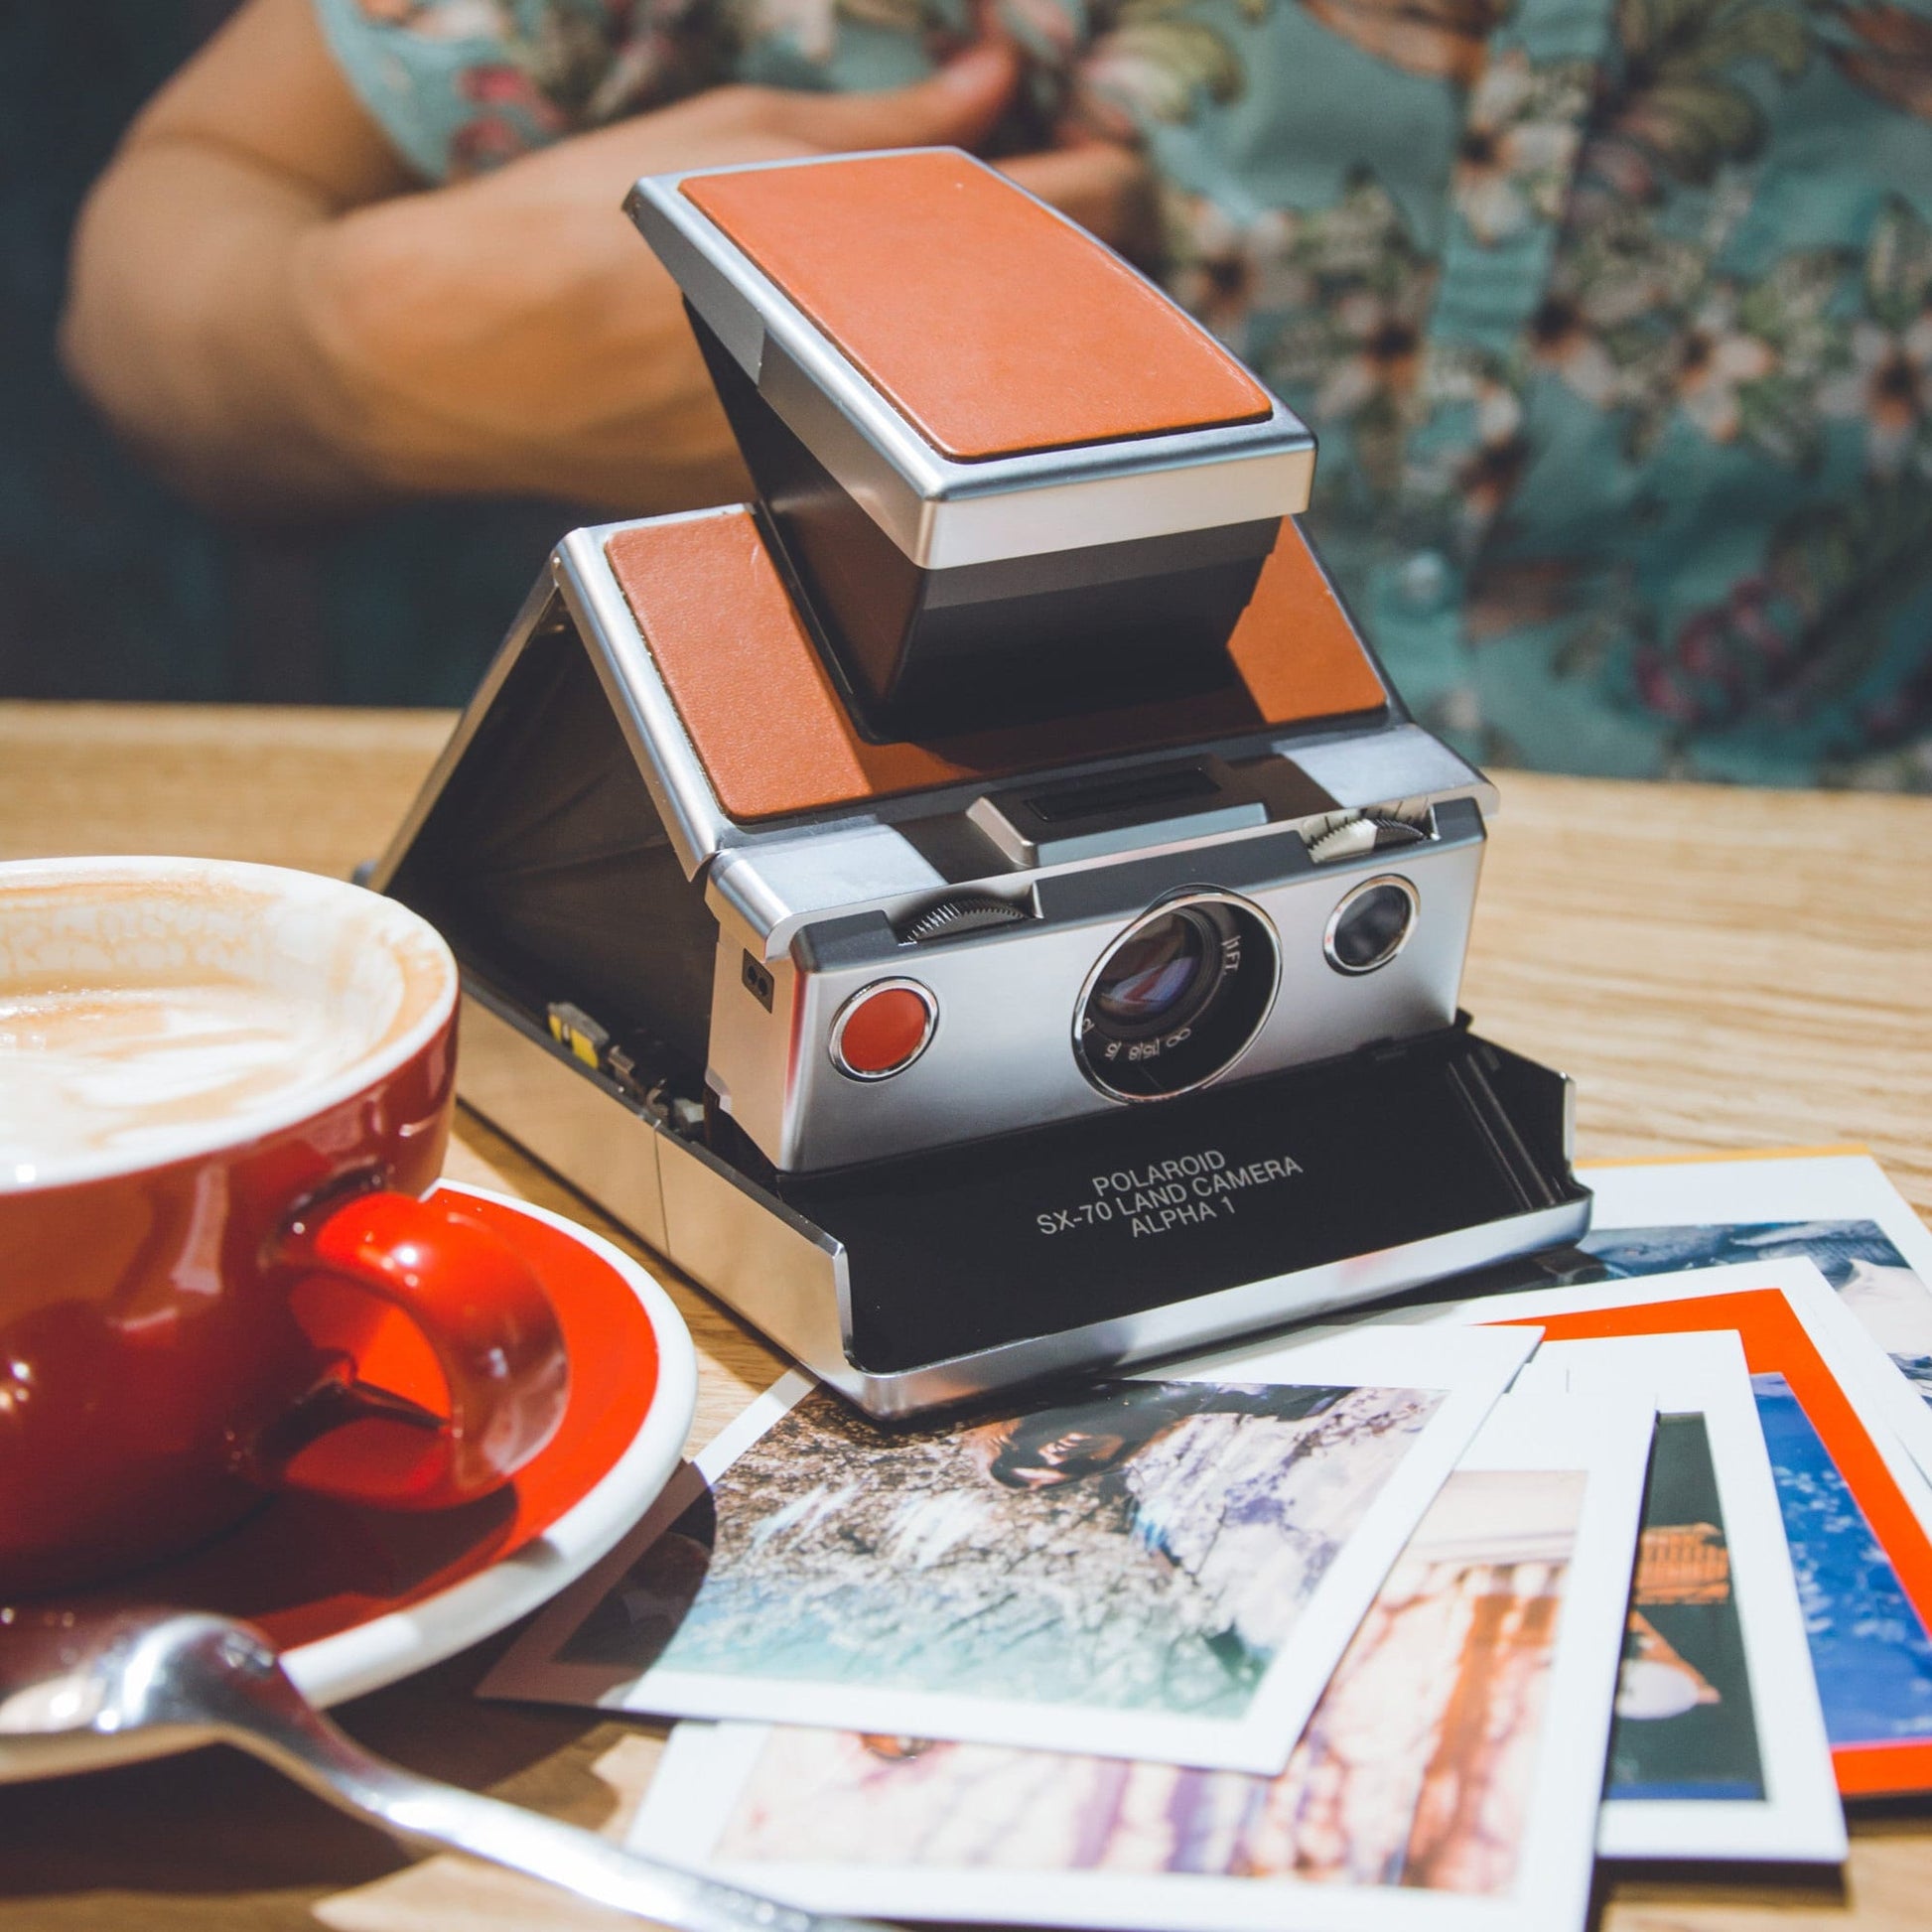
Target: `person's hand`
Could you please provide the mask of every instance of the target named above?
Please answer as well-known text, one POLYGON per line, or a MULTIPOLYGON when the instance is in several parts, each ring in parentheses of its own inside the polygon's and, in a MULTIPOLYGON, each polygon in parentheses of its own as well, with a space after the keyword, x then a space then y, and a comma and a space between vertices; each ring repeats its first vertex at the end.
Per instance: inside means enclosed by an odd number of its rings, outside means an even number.
MULTIPOLYGON (((88 199, 77 226, 61 344, 69 369, 116 429, 186 492, 218 511, 252 517, 326 514, 419 493, 548 493, 635 513, 739 497, 747 485, 673 286, 620 210, 624 190, 639 174, 870 148, 984 141, 1019 86, 1018 56, 998 46, 970 52, 921 84, 861 96, 732 86, 564 142, 465 184, 413 193, 396 153, 333 62, 310 0, 248 0, 144 110, 88 199)), ((1129 250, 1145 198, 1139 162, 1118 147, 1065 146, 1006 163, 1016 179, 1129 250)))
MULTIPOLYGON (((642 174, 845 151, 945 144, 978 146, 1001 116, 1020 78, 1011 51, 987 45, 963 56, 923 82, 887 92, 839 95, 732 85, 559 144, 469 183, 378 203, 315 228, 294 257, 297 297, 373 483, 390 491, 542 491, 638 512, 743 495, 744 477, 672 282, 618 208, 626 184, 642 174)), ((1141 164, 1124 150, 1096 143, 1003 163, 1013 177, 1110 239, 1128 240, 1145 205, 1141 164)))

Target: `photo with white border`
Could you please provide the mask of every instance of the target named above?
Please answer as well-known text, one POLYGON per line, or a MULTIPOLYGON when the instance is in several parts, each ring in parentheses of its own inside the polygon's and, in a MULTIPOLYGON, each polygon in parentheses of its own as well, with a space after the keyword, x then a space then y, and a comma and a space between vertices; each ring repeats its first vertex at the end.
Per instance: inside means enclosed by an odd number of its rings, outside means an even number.
POLYGON ((1640 1398, 1510 1396, 1498 1404, 1389 1577, 1284 1775, 1275 1779, 1052 1753, 745 1725, 679 1725, 628 1842, 812 1909, 909 1919, 1123 1928, 1129 1932, 1567 1932, 1586 1923, 1601 1779, 1653 1416, 1640 1398))
POLYGON ((1717 1499, 1717 1522, 1653 1529, 1649 1503, 1631 1612, 1662 1657, 1626 1656, 1612 1745, 1612 1793, 1617 1739, 1628 1730, 1688 1722, 1694 1740, 1710 1719, 1725 1718, 1755 1772, 1760 1796, 1733 1796, 1693 1757, 1682 1796, 1606 1797, 1596 1844, 1606 1858, 1841 1863, 1847 1851, 1844 1819, 1810 1659, 1803 1614, 1742 1348, 1734 1332, 1713 1331, 1545 1342, 1517 1380, 1516 1392, 1527 1395, 1638 1393, 1653 1399, 1660 1420, 1652 1482, 1657 1481, 1667 1422, 1700 1418, 1717 1499), (1724 1712, 1725 1684, 1670 1626, 1670 1611, 1693 1623, 1718 1621, 1722 1649, 1738 1643, 1736 1710, 1724 1712), (1665 1606, 1644 1612, 1646 1572, 1673 1568, 1687 1574, 1652 1590, 1665 1606), (1693 1557, 1653 1546, 1695 1533, 1700 1546, 1693 1557), (1656 1678, 1660 1697, 1644 1697, 1644 1674, 1656 1678))
POLYGON ((1926 1476, 1932 1477, 1932 1234, 1870 1156, 1851 1153, 1589 1167, 1581 1173, 1595 1195, 1591 1231, 1578 1245, 1628 1279, 1797 1254, 1818 1267, 1876 1349, 1862 1362, 1872 1400, 1926 1476))
POLYGON ((696 1473, 621 1551, 544 1613, 483 1684, 482 1693, 679 1717, 759 1720, 1054 1749, 1076 1737, 1093 1754, 1277 1773, 1393 1562, 1537 1338, 1534 1329, 1468 1329, 1449 1334, 1341 1333, 1269 1346, 1232 1379, 1180 1368, 1070 1394, 1026 1410, 1028 1467, 1008 1465, 1020 1434, 1014 1418, 882 1432, 796 1373, 785 1378, 700 1457, 696 1473), (1154 1415, 1136 1425, 1110 1419, 1122 1405, 1154 1415))

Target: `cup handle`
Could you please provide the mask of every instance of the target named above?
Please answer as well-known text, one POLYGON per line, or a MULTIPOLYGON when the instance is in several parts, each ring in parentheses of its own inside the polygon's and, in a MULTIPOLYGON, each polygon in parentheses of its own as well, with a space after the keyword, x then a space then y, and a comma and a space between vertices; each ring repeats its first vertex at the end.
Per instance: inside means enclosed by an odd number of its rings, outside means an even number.
POLYGON ((470 1501, 499 1488, 549 1442, 564 1418, 569 1386, 564 1342, 553 1310, 530 1268, 506 1241, 456 1202, 375 1190, 320 1204, 289 1225, 275 1250, 277 1266, 295 1277, 289 1287, 298 1317, 328 1353, 330 1369, 305 1397, 257 1434, 244 1463, 251 1478, 269 1487, 306 1490, 391 1509, 434 1510, 470 1501), (440 1410, 363 1378, 356 1340, 326 1320, 321 1335, 303 1313, 318 1292, 327 1307, 387 1305, 426 1345, 444 1392, 440 1410))

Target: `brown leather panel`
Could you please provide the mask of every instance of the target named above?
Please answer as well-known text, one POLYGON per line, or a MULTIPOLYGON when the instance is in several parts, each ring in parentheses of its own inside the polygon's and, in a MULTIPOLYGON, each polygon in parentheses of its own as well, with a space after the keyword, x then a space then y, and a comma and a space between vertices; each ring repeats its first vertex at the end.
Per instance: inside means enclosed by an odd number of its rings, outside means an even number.
POLYGON ((968 461, 1265 419, 1271 399, 1230 354, 1109 250, 962 154, 920 151, 687 179, 680 191, 760 268, 935 449, 953 460, 968 461))
POLYGON ((1083 759, 1192 743, 1384 707, 1386 692, 1295 523, 1288 519, 1229 647, 1244 684, 1198 696, 922 744, 871 744, 857 733, 791 604, 750 510, 735 508, 696 518, 649 521, 616 533, 607 543, 608 558, 724 811, 737 822, 861 803, 970 779, 1003 777, 1083 759))
POLYGON ((1296 521, 1284 517, 1276 547, 1264 564, 1252 598, 1236 626, 1229 649, 1258 713, 1270 725, 1287 725, 1386 707, 1388 692, 1296 521))

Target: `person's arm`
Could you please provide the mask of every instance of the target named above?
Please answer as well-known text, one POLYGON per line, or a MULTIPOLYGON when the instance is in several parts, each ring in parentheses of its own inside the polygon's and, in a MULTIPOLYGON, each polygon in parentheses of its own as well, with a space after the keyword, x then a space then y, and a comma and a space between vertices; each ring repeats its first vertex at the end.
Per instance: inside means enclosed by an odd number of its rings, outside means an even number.
MULTIPOLYGON (((742 494, 742 473, 671 282, 619 210, 627 183, 646 172, 861 148, 975 141, 996 121, 1017 79, 1011 54, 981 49, 922 83, 885 93, 837 96, 732 86, 566 141, 463 185, 411 193, 381 134, 339 75, 305 0, 256 0, 158 95, 93 193, 77 232, 63 343, 69 368, 120 431, 183 488, 207 503, 250 513, 314 511, 420 492, 544 492, 642 511, 742 494)), ((1134 207, 1138 167, 1117 149, 1032 157, 1040 192, 1102 228, 1134 207)))
POLYGON ((355 442, 347 399, 301 304, 297 266, 304 244, 346 209, 398 194, 412 185, 401 163, 338 74, 305 0, 254 0, 143 111, 85 205, 74 238, 61 345, 69 370, 127 441, 193 495, 261 509, 364 500, 376 490, 373 469, 355 442))

